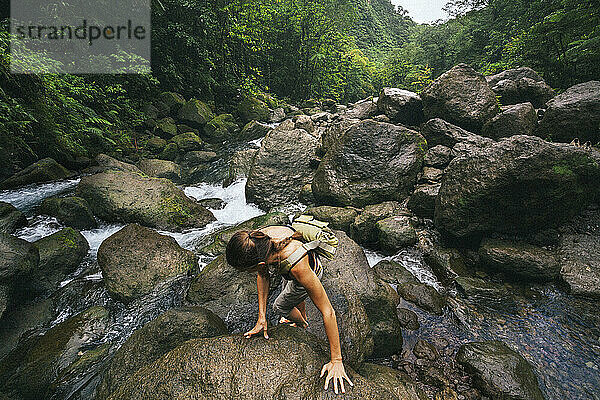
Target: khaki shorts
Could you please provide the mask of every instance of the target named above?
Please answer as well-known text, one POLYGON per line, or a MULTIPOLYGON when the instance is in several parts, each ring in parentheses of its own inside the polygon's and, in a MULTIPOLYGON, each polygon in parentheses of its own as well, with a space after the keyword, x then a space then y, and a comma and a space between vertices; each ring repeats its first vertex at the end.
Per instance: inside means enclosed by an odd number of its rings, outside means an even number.
MULTIPOLYGON (((308 294, 305 288, 301 284, 294 280, 288 280, 284 278, 283 281, 283 289, 276 299, 273 305, 273 311, 278 316, 287 317, 290 312, 299 304, 307 298, 308 294)), ((316 261, 318 266, 317 271, 320 273, 316 276, 320 279, 322 278, 323 270, 319 257, 315 254, 316 261)))

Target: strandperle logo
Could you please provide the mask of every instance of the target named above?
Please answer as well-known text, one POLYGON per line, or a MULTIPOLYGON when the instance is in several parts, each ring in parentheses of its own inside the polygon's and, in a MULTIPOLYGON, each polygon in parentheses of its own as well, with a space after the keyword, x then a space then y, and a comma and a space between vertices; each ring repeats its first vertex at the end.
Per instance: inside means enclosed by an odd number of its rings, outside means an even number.
POLYGON ((150 22, 150 0, 11 0, 11 73, 18 73, 142 73, 151 73, 150 58, 151 27, 150 22))

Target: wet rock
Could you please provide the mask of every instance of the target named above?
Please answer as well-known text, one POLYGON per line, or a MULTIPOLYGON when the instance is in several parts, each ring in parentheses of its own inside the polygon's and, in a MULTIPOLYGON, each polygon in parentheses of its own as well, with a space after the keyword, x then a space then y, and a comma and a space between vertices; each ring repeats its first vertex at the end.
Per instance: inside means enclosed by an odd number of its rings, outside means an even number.
POLYGON ((402 298, 415 304, 420 308, 428 312, 438 315, 443 315, 443 311, 445 307, 446 303, 445 297, 441 295, 432 287, 422 283, 416 283, 408 282, 397 286, 398 293, 402 298))
POLYGON ((382 260, 375 265, 373 269, 378 276, 384 281, 391 284, 398 285, 410 282, 411 283, 418 283, 418 281, 411 272, 407 270, 404 266, 396 262, 389 260, 382 260))
POLYGON ((429 365, 430 364, 429 360, 422 359, 418 359, 416 363, 418 367, 418 374, 419 380, 428 385, 438 388, 443 388, 449 386, 449 381, 445 375, 443 370, 435 366, 429 365))
POLYGON ((314 172, 310 165, 310 161, 315 155, 315 149, 318 143, 315 138, 302 129, 285 132, 271 131, 265 138, 253 162, 246 184, 245 192, 247 201, 257 204, 261 208, 265 209, 298 201, 300 192, 303 186, 311 182, 314 172))
POLYGON ((241 120, 245 123, 253 120, 260 121, 269 121, 269 109, 267 105, 262 101, 258 99, 254 98, 247 98, 238 103, 237 111, 241 120))
POLYGON ((423 184, 417 185, 407 204, 407 206, 416 216, 433 219, 435 211, 435 203, 442 183, 436 183, 434 184, 423 184))
POLYGON ((367 120, 349 128, 335 146, 327 152, 316 172, 312 183, 314 196, 320 204, 362 206, 379 203, 386 200, 401 200, 412 192, 418 173, 421 169, 427 144, 422 136, 416 132, 401 126, 367 120), (383 175, 380 171, 387 171, 383 175))
POLYGON ((448 387, 445 387, 444 389, 436 393, 435 396, 434 400, 460 400, 461 398, 456 391, 448 387))
MULTIPOLYGON (((319 378, 320 369, 328 360, 328 352, 322 349, 323 343, 311 335, 298 329, 286 327, 279 327, 271 331, 269 341, 259 338, 248 340, 240 336, 227 336, 216 338, 192 339, 168 353, 155 362, 141 369, 123 383, 108 399, 139 399, 151 392, 154 399, 182 398, 191 393, 202 398, 278 399, 291 397, 312 400, 330 398, 334 394, 323 392, 323 378, 319 378)), ((398 398, 393 387, 385 387, 365 379, 348 368, 349 377, 355 382, 353 388, 346 384, 346 399, 359 399, 390 400, 398 398)))
POLYGON ((592 200, 598 189, 600 170, 598 153, 573 146, 549 143, 536 137, 524 136, 513 136, 486 147, 466 146, 466 152, 453 160, 445 171, 445 177, 436 201, 435 222, 437 228, 454 237, 467 240, 487 232, 510 233, 524 233, 556 227, 578 213, 592 200))
POLYGON ((200 164, 208 163, 217 160, 218 156, 215 152, 211 151, 192 151, 185 153, 181 162, 181 166, 185 168, 192 168, 200 164))
POLYGON ((89 174, 94 174, 109 171, 119 171, 135 173, 139 174, 143 174, 139 168, 132 164, 126 163, 104 154, 99 154, 94 160, 94 166, 90 167, 83 171, 84 173, 89 174))
POLYGON ((68 170, 51 158, 45 158, 32 164, 8 178, 0 183, 0 189, 11 189, 30 184, 38 183, 42 183, 66 179, 74 176, 74 173, 68 170))
POLYGON ((381 365, 366 363, 362 363, 358 371, 361 375, 374 383, 379 384, 385 387, 391 387, 398 400, 426 400, 427 398, 426 394, 420 389, 410 377, 400 371, 381 365))
POLYGON ((333 229, 345 231, 347 234, 350 230, 350 226, 355 220, 358 215, 358 211, 352 208, 348 207, 320 206, 315 207, 310 207, 303 212, 304 214, 313 215, 316 219, 327 222, 329 223, 329 227, 333 229))
POLYGON ((213 256, 224 254, 227 244, 236 231, 243 230, 254 230, 273 225, 289 225, 289 218, 286 214, 279 212, 269 213, 252 218, 237 225, 217 232, 211 235, 209 239, 209 244, 204 247, 200 250, 201 253, 213 256))
POLYGON ((160 154, 165 148, 167 144, 167 141, 157 136, 152 136, 146 143, 146 147, 151 154, 160 154))
POLYGON ((176 160, 178 156, 179 152, 179 151, 178 147, 176 143, 170 142, 165 146, 164 150, 160 153, 159 158, 162 159, 172 161, 176 160))
POLYGON ((234 133, 239 130, 239 128, 232 114, 220 114, 208 122, 204 127, 204 133, 203 138, 210 143, 222 143, 231 138, 234 133))
POLYGON ((459 64, 443 74, 424 90, 421 95, 423 102, 424 114, 427 119, 440 118, 474 132, 480 132, 484 124, 499 112, 495 95, 482 75, 466 64, 459 64))
POLYGON ((168 179, 172 181, 176 182, 180 181, 181 177, 181 169, 178 165, 171 161, 155 159, 144 159, 139 162, 138 166, 143 173, 151 177, 168 179))
POLYGON ((55 217, 58 221, 65 225, 78 229, 85 230, 97 228, 97 224, 89 205, 86 200, 80 197, 69 197, 59 198, 55 197, 46 199, 41 204, 37 212, 55 217))
POLYGON ((558 251, 561 267, 560 275, 562 280, 570 292, 577 295, 600 298, 600 237, 596 236, 580 234, 563 235, 558 251))
POLYGON ((437 278, 442 282, 449 282, 459 276, 467 275, 467 263, 464 257, 457 249, 447 248, 436 243, 434 243, 422 252, 425 261, 432 269, 437 278))
POLYGON ((436 348, 431 344, 424 340, 419 339, 416 343, 412 350, 414 355, 419 359, 424 359, 428 360, 433 361, 439 357, 439 354, 436 348))
POLYGON ((295 125, 293 121, 293 119, 289 118, 279 124, 275 129, 275 130, 282 131, 291 131, 295 129, 295 125))
POLYGON ((303 129, 312 134, 315 130, 315 127, 312 118, 306 115, 300 115, 294 118, 295 128, 296 129, 303 129))
POLYGON ((420 183, 435 183, 440 182, 443 176, 443 171, 439 169, 430 167, 424 167, 423 172, 419 180, 420 183))
POLYGON ((17 238, 11 235, 0 233, 0 254, 3 254, 0 258, 0 283, 10 283, 21 280, 32 272, 39 263, 39 252, 34 245, 22 239, 17 238))
POLYGON ((106 398, 123 382, 141 368, 152 363, 187 340, 198 338, 208 338, 227 334, 227 328, 221 319, 210 311, 201 307, 183 307, 169 310, 133 333, 115 354, 106 373, 99 387, 96 399, 101 400, 106 398))
POLYGON ((189 101, 180 108, 178 115, 179 119, 193 128, 202 129, 206 123, 213 119, 214 115, 212 111, 208 105, 196 99, 192 99, 189 101))
POLYGON ((350 226, 350 237, 357 242, 361 244, 373 244, 377 242, 378 238, 378 232, 376 228, 377 221, 393 216, 405 216, 409 215, 407 210, 399 203, 395 201, 387 201, 382 203, 373 205, 367 205, 350 226))
POLYGON ((97 349, 96 341, 102 338, 106 332, 108 320, 108 311, 102 307, 95 306, 57 325, 48 331, 42 336, 37 336, 20 343, 16 349, 0 361, 0 393, 26 400, 36 400, 42 398, 49 398, 61 390, 60 382, 68 379, 68 375, 73 375, 87 373, 85 369, 77 368, 89 357, 93 357, 98 361, 108 354, 93 354, 97 349))
POLYGON ((418 330, 420 327, 417 314, 410 310, 405 308, 398 308, 398 317, 402 328, 410 330, 418 330))
POLYGON ((196 256, 190 251, 181 248, 173 238, 169 236, 161 235, 154 231, 136 224, 130 224, 108 238, 100 246, 98 252, 98 263, 102 271, 104 281, 111 296, 122 302, 127 303, 152 291, 155 286, 174 277, 188 272, 197 266, 196 256))
POLYGON ((434 148, 435 146, 442 145, 452 149, 457 143, 468 141, 467 142, 477 141, 478 136, 458 126, 451 124, 440 118, 435 118, 427 121, 421 128, 421 133, 427 141, 429 148, 434 148))
POLYGON ((475 386, 488 396, 494 399, 501 399, 505 398, 527 400, 540 400, 544 398, 539 388, 537 380, 532 367, 524 358, 500 341, 487 341, 466 344, 460 347, 456 359, 473 377, 475 386))
POLYGON ((345 118, 345 117, 337 120, 327 125, 327 126, 321 138, 322 146, 324 153, 334 146, 335 143, 339 142, 341 138, 348 129, 354 125, 358 124, 362 120, 355 118, 345 118))
POLYGON ((209 208, 215 210, 221 210, 225 208, 226 204, 226 202, 219 198, 209 198, 207 199, 203 199, 198 201, 199 204, 206 208, 209 208))
POLYGON ((37 291, 46 294, 53 292, 66 277, 77 269, 87 254, 90 246, 81 233, 71 228, 65 228, 53 234, 34 242, 39 252, 40 259, 38 264, 33 273, 32 283, 37 291))
POLYGON ((414 245, 417 241, 416 233, 411 223, 410 217, 404 216, 394 216, 379 220, 376 224, 376 230, 378 231, 379 245, 380 249, 386 254, 394 254, 400 250, 400 249, 414 245))
POLYGON ((258 152, 258 149, 248 149, 234 153, 230 161, 227 178, 223 181, 223 186, 226 187, 230 185, 237 180, 248 176, 250 169, 255 157, 258 152))
POLYGON ((278 123, 282 121, 286 118, 285 110, 281 107, 275 109, 270 112, 269 122, 274 123, 278 123))
POLYGON ((443 169, 448 165, 452 158, 451 152, 451 148, 441 145, 437 145, 429 149, 426 154, 424 159, 424 163, 426 166, 443 169))
POLYGON ((497 115, 485 124, 482 131, 482 135, 496 140, 502 138, 517 135, 532 135, 537 128, 538 123, 538 119, 536 111, 531 103, 522 103, 511 107, 497 115))
POLYGON ((374 117, 378 113, 378 109, 377 104, 372 98, 368 98, 350 105, 346 111, 344 115, 346 118, 363 120, 374 117))
POLYGON ((486 77, 487 82, 496 95, 501 96, 501 103, 505 105, 516 104, 526 102, 531 102, 537 108, 543 107, 545 103, 554 97, 554 92, 535 71, 527 67, 507 70, 495 75, 486 77))
POLYGON ((136 174, 116 171, 110 171, 104 173, 83 177, 77 188, 77 195, 87 200, 95 215, 109 222, 135 222, 154 228, 172 231, 180 231, 187 228, 200 228, 215 220, 214 216, 207 210, 190 199, 179 189, 169 181, 162 179, 144 177, 136 174))
POLYGON ((417 125, 424 122, 423 111, 423 105, 420 96, 413 92, 401 89, 393 88, 384 88, 380 93, 377 103, 378 110, 390 118, 391 121, 397 122, 410 125, 417 125))
POLYGON ((484 239, 479 249, 479 253, 483 266, 502 272, 509 277, 516 277, 536 281, 553 281, 558 277, 560 270, 560 266, 553 253, 542 248, 525 243, 498 239, 484 239))
POLYGON ((245 125, 242 130, 239 137, 243 140, 253 140, 261 138, 266 136, 272 129, 269 125, 253 120, 245 125))
POLYGON ((174 136, 171 140, 171 142, 175 143, 180 153, 186 153, 191 151, 202 150, 204 147, 204 143, 195 133, 191 132, 187 132, 174 136))
POLYGON ((168 140, 177 135, 177 127, 173 118, 169 117, 157 121, 155 129, 155 134, 164 139, 168 140))
POLYGON ((582 143, 589 141, 595 145, 600 139, 600 81, 589 81, 571 87, 564 92, 548 102, 546 111, 535 135, 557 142, 570 142, 576 138, 582 143))
POLYGON ((493 299, 501 299, 507 297, 509 293, 505 287, 501 285, 476 277, 461 277, 454 278, 458 287, 466 296, 493 299))
POLYGON ((28 225, 28 221, 24 214, 11 204, 4 202, 0 202, 0 232, 10 234, 14 232, 19 229, 28 225))

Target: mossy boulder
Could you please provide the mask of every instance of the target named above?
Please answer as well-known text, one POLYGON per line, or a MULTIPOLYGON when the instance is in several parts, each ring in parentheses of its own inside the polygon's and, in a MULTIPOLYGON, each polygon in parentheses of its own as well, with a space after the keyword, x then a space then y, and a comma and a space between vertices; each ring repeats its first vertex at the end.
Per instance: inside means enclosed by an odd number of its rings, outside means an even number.
POLYGON ((239 128, 232 114, 220 114, 208 122, 204 127, 204 133, 203 138, 210 143, 221 143, 231 138, 233 133, 239 130, 239 128))
POLYGON ((172 142, 171 142, 166 145, 161 153, 160 152, 159 158, 164 160, 173 161, 178 157, 179 153, 179 149, 176 143, 172 142))
POLYGON ((74 376, 86 374, 93 363, 90 359, 94 360, 96 365, 107 359, 109 353, 101 350, 97 344, 107 332, 108 318, 108 312, 104 307, 95 306, 53 327, 41 336, 36 336, 20 343, 18 347, 0 361, 0 392, 12 398, 16 398, 24 400, 36 400, 42 398, 52 398, 54 394, 64 390, 68 391, 74 387, 65 388, 61 383, 70 381, 74 376))
POLYGON ((197 265, 197 258, 191 251, 182 249, 172 237, 159 234, 153 230, 134 224, 129 224, 105 240, 98 249, 98 263, 102 271, 104 281, 111 296, 122 302, 127 303, 149 293, 159 284, 194 269, 197 265))
POLYGON ((84 173, 89 174, 94 174, 109 171, 119 171, 130 172, 139 174, 143 173, 135 165, 118 160, 105 154, 98 154, 94 160, 94 165, 90 167, 83 171, 84 173))
POLYGON ((474 384, 486 395, 494 399, 535 400, 542 400, 544 397, 539 387, 538 382, 532 367, 523 357, 500 341, 485 341, 468 343, 460 347, 456 358, 459 363, 464 366, 467 371, 474 376, 474 384))
POLYGON ((181 169, 179 165, 171 161, 166 160, 154 159, 142 159, 138 164, 138 166, 143 173, 151 177, 168 179, 174 182, 179 182, 181 179, 181 169))
POLYGON ((3 254, 0 258, 0 283, 11 283, 17 280, 21 280, 32 272, 39 263, 39 251, 34 245, 24 240, 5 233, 0 233, 0 254, 3 254))
POLYGON ((152 154, 160 154, 165 148, 167 144, 166 140, 157 136, 152 136, 146 143, 146 149, 152 154))
POLYGON ((408 215, 408 211, 399 203, 395 201, 387 201, 379 204, 366 206, 360 214, 356 218, 350 227, 350 236, 357 242, 364 245, 375 245, 378 240, 378 232, 376 228, 377 221, 393 216, 397 216, 408 215))
POLYGON ((85 230, 97 228, 97 224, 89 205, 86 200, 80 197, 66 197, 62 198, 54 197, 43 200, 38 211, 39 213, 55 217, 57 220, 65 225, 78 229, 85 230))
POLYGON ((321 206, 314 207, 310 207, 303 212, 304 214, 313 215, 315 218, 329 223, 329 227, 333 229, 345 231, 348 234, 350 230, 350 226, 355 220, 359 213, 356 209, 349 207, 321 206))
POLYGON ((30 184, 38 183, 42 183, 66 179, 74 176, 74 173, 71 172, 51 158, 46 158, 32 164, 8 178, 0 183, 0 189, 11 189, 30 184))
POLYGON ((227 334, 227 328, 221 319, 210 311, 201 307, 186 306, 169 310, 165 312, 133 333, 115 354, 106 373, 98 389, 97 400, 104 399, 130 376, 141 368, 154 362, 168 352, 190 339, 214 337, 227 334))
POLYGON ((185 153, 191 151, 202 150, 204 146, 203 142, 196 134, 191 132, 187 132, 175 136, 170 140, 176 144, 178 149, 180 153, 185 153))
POLYGON ((400 249, 414 245, 417 241, 417 235, 409 217, 405 216, 393 216, 378 221, 376 224, 376 229, 378 233, 378 238, 379 248, 386 254, 394 254, 400 250, 400 249))
POLYGON ((0 232, 10 234, 14 232, 19 229, 28 225, 28 221, 24 214, 11 204, 4 202, 0 202, 0 232))
POLYGON ((175 114, 179 111, 182 106, 186 103, 184 97, 177 93, 173 92, 164 92, 159 95, 159 101, 167 107, 170 113, 175 114))
POLYGON ((215 220, 214 216, 206 209, 187 197, 184 193, 168 180, 157 178, 151 178, 132 173, 116 171, 109 171, 104 173, 83 177, 77 188, 77 195, 87 200, 95 215, 109 222, 136 222, 149 227, 173 231, 181 231, 188 228, 200 228, 215 220))
POLYGON ((32 283, 36 290, 44 294, 48 294, 55 290, 59 285, 68 275, 76 270, 87 254, 90 246, 81 233, 71 228, 65 228, 53 234, 38 240, 33 244, 39 249, 40 261, 33 273, 34 278, 32 283))
POLYGON ((397 289, 399 295, 406 300, 415 304, 420 308, 436 315, 443 315, 446 304, 446 300, 445 297, 438 293, 436 289, 423 283, 417 282, 407 282, 398 286, 397 289))
POLYGON ((494 117, 483 126, 482 135, 497 140, 501 138, 517 135, 532 135, 537 128, 538 124, 538 117, 536 111, 531 103, 524 103, 511 106, 494 117))
POLYGON ((172 137, 177 135, 177 127, 173 118, 168 117, 157 121, 155 129, 155 133, 160 137, 167 140, 172 138, 172 137))
POLYGON ((247 123, 253 120, 260 121, 269 121, 269 109, 267 105, 262 101, 252 97, 243 99, 238 105, 237 111, 241 120, 245 123, 247 123))
POLYGON ((206 104, 196 99, 192 99, 181 107, 178 113, 178 116, 180 120, 194 128, 202 129, 206 123, 213 119, 214 115, 210 107, 206 104))

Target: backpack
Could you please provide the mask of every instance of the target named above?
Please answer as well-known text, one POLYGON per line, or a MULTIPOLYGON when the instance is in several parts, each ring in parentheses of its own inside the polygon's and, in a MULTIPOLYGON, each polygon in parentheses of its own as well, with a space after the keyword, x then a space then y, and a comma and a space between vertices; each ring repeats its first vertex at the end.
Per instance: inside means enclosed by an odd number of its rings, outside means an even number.
POLYGON ((304 256, 309 251, 313 251, 319 255, 331 260, 334 256, 339 242, 332 230, 328 226, 327 222, 320 221, 309 215, 301 215, 292 222, 292 227, 296 232, 301 232, 305 243, 296 250, 286 259, 281 261, 280 270, 280 274, 289 276, 289 272, 293 266, 297 264, 304 256))

